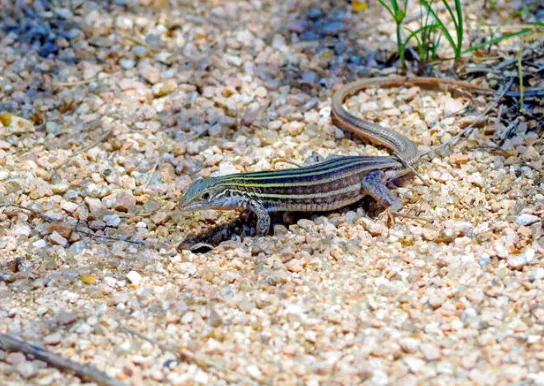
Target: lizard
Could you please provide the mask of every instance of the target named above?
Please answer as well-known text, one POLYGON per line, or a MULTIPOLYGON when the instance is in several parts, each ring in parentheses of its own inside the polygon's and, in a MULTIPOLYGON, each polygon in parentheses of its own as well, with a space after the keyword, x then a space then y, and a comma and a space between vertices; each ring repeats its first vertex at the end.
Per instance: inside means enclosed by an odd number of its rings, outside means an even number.
POLYGON ((343 106, 345 99, 365 89, 372 87, 392 87, 415 86, 436 88, 442 86, 489 92, 489 89, 466 82, 428 77, 408 77, 393 76, 360 79, 342 86, 333 96, 331 113, 333 121, 336 125, 363 139, 390 149, 394 154, 387 156, 336 156, 312 165, 289 169, 231 174, 195 180, 188 188, 178 204, 181 211, 246 209, 252 211, 256 216, 256 233, 260 236, 265 235, 269 230, 271 222, 269 212, 281 211, 315 212, 336 210, 359 201, 365 196, 369 195, 391 213, 396 214, 403 208, 401 201, 388 188, 388 183, 414 171, 413 167, 417 164, 421 156, 415 143, 405 136, 391 129, 357 117, 346 110, 343 106))

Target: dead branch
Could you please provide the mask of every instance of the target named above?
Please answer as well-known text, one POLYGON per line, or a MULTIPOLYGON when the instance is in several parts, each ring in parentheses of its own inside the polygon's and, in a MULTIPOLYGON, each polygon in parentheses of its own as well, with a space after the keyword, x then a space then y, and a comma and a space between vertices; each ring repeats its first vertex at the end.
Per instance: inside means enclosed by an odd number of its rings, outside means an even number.
POLYGON ((89 365, 83 365, 60 356, 45 349, 15 338, 0 332, 0 348, 7 352, 20 352, 34 357, 39 360, 46 362, 47 364, 60 370, 61 371, 74 373, 75 375, 83 380, 93 382, 101 386, 125 386, 125 383, 112 378, 105 373, 89 365))
POLYGON ((193 362, 203 369, 212 368, 218 371, 227 373, 236 378, 240 382, 250 385, 257 385, 257 383, 246 377, 221 366, 200 355, 194 353, 186 349, 182 349, 166 344, 158 342, 146 336, 131 328, 121 325, 119 326, 123 331, 136 336, 158 347, 162 350, 174 354, 179 360, 187 362, 193 362))
POLYGON ((455 145, 462 137, 466 135, 470 135, 475 126, 481 119, 485 118, 489 111, 496 107, 499 102, 505 95, 509 90, 513 84, 515 78, 510 78, 507 83, 502 90, 498 93, 496 97, 486 108, 472 123, 449 140, 435 148, 421 155, 422 156, 441 151, 445 148, 455 145))

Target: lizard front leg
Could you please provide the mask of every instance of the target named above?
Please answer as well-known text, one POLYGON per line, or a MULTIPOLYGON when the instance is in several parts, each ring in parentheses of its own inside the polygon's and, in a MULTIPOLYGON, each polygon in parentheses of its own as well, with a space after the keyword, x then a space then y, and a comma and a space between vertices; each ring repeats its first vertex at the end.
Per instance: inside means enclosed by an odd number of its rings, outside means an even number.
POLYGON ((386 176, 383 170, 376 170, 367 174, 361 181, 364 192, 373 198, 384 207, 394 212, 400 211, 403 207, 400 201, 389 189, 385 183, 386 176))
POLYGON ((247 208, 253 212, 257 216, 256 232, 257 236, 264 236, 269 230, 271 222, 270 216, 268 212, 261 202, 254 200, 249 200, 247 204, 247 208))
POLYGON ((386 176, 383 170, 376 170, 369 173, 363 178, 361 182, 364 193, 368 194, 384 207, 386 208, 387 224, 392 223, 394 220, 392 214, 400 215, 398 212, 404 207, 398 198, 398 197, 393 194, 386 185, 386 176))

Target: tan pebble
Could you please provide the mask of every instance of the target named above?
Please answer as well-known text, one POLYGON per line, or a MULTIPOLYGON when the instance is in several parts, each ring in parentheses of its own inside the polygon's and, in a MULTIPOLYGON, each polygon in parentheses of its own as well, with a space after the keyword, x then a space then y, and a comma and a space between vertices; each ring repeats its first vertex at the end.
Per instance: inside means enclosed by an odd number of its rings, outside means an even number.
POLYGON ((426 266, 426 262, 424 260, 420 259, 416 259, 413 263, 414 267, 420 269, 426 266))
POLYGON ((428 304, 434 309, 440 308, 443 304, 445 299, 442 297, 435 294, 432 294, 430 297, 429 295, 428 304))
POLYGON ((107 208, 111 208, 115 210, 126 212, 131 208, 136 205, 136 199, 130 191, 122 191, 115 193, 105 197, 102 202, 107 208))
POLYGON ((17 371, 24 379, 28 379, 33 377, 37 374, 38 370, 37 364, 36 361, 27 361, 19 363, 16 366, 17 371))
POLYGON ((57 232, 63 237, 67 239, 69 238, 73 230, 72 226, 66 223, 53 223, 49 225, 48 230, 51 233, 56 231, 57 232))
POLYGON ((423 229, 422 235, 425 240, 430 241, 437 239, 440 234, 440 230, 434 227, 429 226, 425 226, 423 229))
POLYGON ((492 242, 496 255, 502 258, 507 258, 509 255, 509 251, 507 247, 504 243, 504 240, 495 240, 492 242))
POLYGON ((304 120, 309 123, 318 123, 320 119, 320 115, 318 111, 312 110, 311 110, 304 113, 304 120))
POLYGON ((528 259, 526 254, 522 253, 523 254, 513 255, 509 257, 508 256, 507 262, 509 266, 510 267, 517 270, 521 269, 531 261, 528 259))
POLYGON ((463 164, 467 163, 470 159, 471 158, 467 155, 469 154, 458 153, 454 153, 450 155, 450 162, 451 162, 457 165, 463 164))
POLYGON ((342 260, 344 256, 344 251, 343 253, 342 249, 337 246, 335 246, 330 250, 330 254, 335 260, 340 261, 342 260))
POLYGON ((165 163, 160 166, 159 170, 160 178, 161 176, 161 181, 166 182, 170 182, 176 179, 176 175, 174 166, 170 163, 165 163))
POLYGON ((542 308, 537 308, 533 313, 533 314, 536 319, 537 323, 542 324, 544 324, 544 309, 542 308))
POLYGON ((34 124, 28 120, 11 113, 2 113, 0 116, 0 121, 6 128, 6 134, 14 134, 33 133, 35 130, 34 124))
POLYGON ((19 352, 11 352, 10 354, 9 352, 5 358, 6 362, 10 364, 15 365, 23 362, 26 361, 26 358, 24 354, 19 352))
POLYGON ((237 94, 237 92, 235 88, 230 86, 224 86, 222 90, 222 95, 227 98, 228 98, 233 95, 237 94))
POLYGON ((383 110, 382 113, 387 116, 400 116, 401 113, 399 109, 395 108, 390 108, 392 109, 383 110))
POLYGON ((408 357, 404 358, 404 362, 412 372, 416 373, 416 374, 420 372, 423 368, 425 364, 423 360, 416 357, 410 356, 406 356, 408 357))
POLYGON ((80 276, 80 280, 86 284, 96 284, 97 279, 96 276, 92 275, 85 274, 81 274, 80 276))
POLYGON ((421 350, 426 360, 431 361, 432 361, 436 360, 440 358, 440 351, 439 347, 434 344, 426 343, 421 345, 421 350))
POLYGON ((297 273, 302 271, 303 269, 303 261, 299 259, 293 259, 286 263, 286 268, 291 272, 297 273))
POLYGON ((297 350, 297 346, 293 345, 286 345, 285 347, 284 345, 283 353, 286 355, 292 356, 296 354, 297 350))
POLYGON ((176 90, 178 85, 177 86, 177 82, 173 79, 169 79, 165 81, 160 83, 155 84, 152 89, 153 93, 156 97, 162 97, 170 94, 176 90))
POLYGON ((467 297, 471 302, 472 303, 478 305, 485 299, 484 291, 480 288, 471 288, 467 293, 467 297))
POLYGON ((416 352, 419 348, 420 345, 418 340, 417 340, 413 338, 406 337, 399 340, 399 343, 402 350, 407 353, 412 353, 416 352))
POLYGON ((154 67, 148 64, 143 65, 139 67, 139 72, 140 76, 150 83, 154 84, 158 83, 161 79, 162 77, 160 71, 154 67))
POLYGON ((133 285, 138 286, 140 283, 142 279, 142 277, 138 272, 134 271, 130 271, 126 276, 127 278, 133 285))
POLYGON ((298 219, 297 225, 301 227, 303 229, 307 231, 308 231, 312 230, 315 226, 315 224, 313 221, 306 219, 300 219, 299 221, 298 219))
POLYGON ((449 96, 445 96, 444 99, 444 114, 449 115, 455 113, 459 111, 463 108, 463 104, 457 100, 449 96))
POLYGON ((68 201, 64 201, 61 206, 63 210, 64 210, 69 213, 73 213, 79 206, 76 204, 72 202, 68 201))
POLYGON ((246 369, 249 375, 253 378, 259 380, 263 378, 263 376, 261 372, 258 367, 254 365, 251 365, 246 368, 246 369))
POLYGON ((288 132, 291 136, 296 136, 302 133, 305 127, 305 123, 298 121, 293 121, 283 124, 282 128, 288 132))
POLYGON ((387 228, 382 224, 373 221, 367 218, 363 218, 362 220, 364 228, 373 236, 379 236, 387 233, 387 228))
POLYGON ((58 324, 63 325, 69 325, 75 322, 78 318, 78 317, 75 313, 68 311, 64 310, 60 310, 58 314, 56 315, 55 320, 58 324))
POLYGON ((268 94, 267 89, 261 86, 255 90, 255 96, 262 98, 266 97, 268 94))
POLYGON ((475 185, 479 187, 484 187, 485 185, 485 181, 483 177, 479 172, 471 174, 468 177, 468 181, 475 185))
POLYGON ((231 87, 235 89, 240 88, 242 85, 242 81, 240 78, 236 77, 226 78, 225 83, 226 85, 231 87))
POLYGON ((377 103, 373 101, 365 103, 361 103, 359 111, 364 112, 374 111, 379 109, 379 107, 377 103))
POLYGON ((429 177, 437 181, 442 182, 447 182, 452 180, 453 178, 451 174, 447 172, 442 172, 438 170, 434 170, 429 173, 429 177))
POLYGON ((282 224, 278 224, 274 225, 274 232, 273 232, 275 236, 281 236, 287 234, 288 230, 286 226, 282 224))
POLYGON ((62 337, 60 333, 56 332, 56 333, 51 334, 44 337, 43 341, 45 345, 55 345, 59 344, 62 340, 62 337))
POLYGON ((97 198, 89 197, 85 197, 84 200, 86 203, 88 207, 90 212, 98 211, 99 210, 103 208, 103 205, 101 200, 97 198))
POLYGON ((54 243, 63 247, 67 245, 68 241, 67 239, 62 236, 56 231, 55 231, 49 236, 49 240, 54 243))
POLYGON ((214 154, 212 155, 206 159, 205 164, 208 166, 213 166, 218 164, 222 161, 223 157, 221 154, 214 154))

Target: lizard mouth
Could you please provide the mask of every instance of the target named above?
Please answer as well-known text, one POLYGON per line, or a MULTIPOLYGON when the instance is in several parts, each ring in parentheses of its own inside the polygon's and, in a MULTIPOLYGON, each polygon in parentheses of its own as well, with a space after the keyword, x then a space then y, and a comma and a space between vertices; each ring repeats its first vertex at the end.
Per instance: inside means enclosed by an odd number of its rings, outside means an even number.
POLYGON ((180 202, 178 205, 179 209, 183 211, 190 211, 197 210, 201 207, 200 206, 198 203, 194 202, 180 202))

